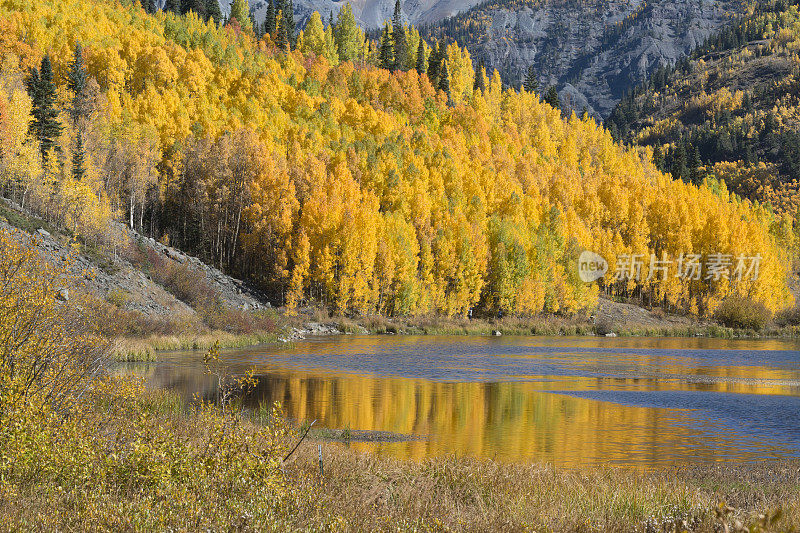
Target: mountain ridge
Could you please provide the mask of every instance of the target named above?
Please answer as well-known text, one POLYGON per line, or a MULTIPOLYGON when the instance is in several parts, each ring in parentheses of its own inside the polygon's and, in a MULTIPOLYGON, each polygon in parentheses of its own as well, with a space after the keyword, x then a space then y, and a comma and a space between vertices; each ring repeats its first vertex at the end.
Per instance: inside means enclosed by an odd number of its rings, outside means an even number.
POLYGON ((724 180, 729 188, 744 198, 769 204, 778 212, 800 217, 800 184, 797 179, 800 168, 800 99, 798 95, 800 61, 795 50, 800 44, 800 12, 797 6, 779 2, 760 3, 749 15, 741 17, 673 67, 659 69, 650 80, 636 88, 616 106, 607 123, 615 137, 624 142, 653 148, 655 164, 676 178, 697 183, 708 175, 724 180))

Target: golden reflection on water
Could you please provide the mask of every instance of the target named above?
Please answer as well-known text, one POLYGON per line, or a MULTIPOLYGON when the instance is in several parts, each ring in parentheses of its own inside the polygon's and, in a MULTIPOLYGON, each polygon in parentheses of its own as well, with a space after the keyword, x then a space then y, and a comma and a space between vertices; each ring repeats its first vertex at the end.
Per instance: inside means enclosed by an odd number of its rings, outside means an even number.
MULTIPOLYGON (((251 404, 280 401, 289 418, 316 420, 321 427, 386 432, 423 438, 391 443, 349 443, 354 448, 414 459, 450 454, 511 460, 538 460, 565 465, 619 463, 649 466, 686 462, 759 459, 800 454, 790 428, 788 441, 741 434, 728 422, 721 423, 687 409, 637 406, 615 401, 614 392, 660 392, 724 393, 784 396, 792 407, 800 394, 800 369, 784 359, 774 363, 754 364, 720 352, 698 357, 697 352, 683 355, 680 350, 773 350, 792 350, 797 344, 770 341, 733 343, 706 339, 555 339, 505 339, 501 342, 479 339, 459 341, 453 350, 454 339, 359 337, 303 343, 276 356, 275 351, 243 350, 227 353, 225 358, 235 373, 253 367, 260 376, 257 388, 247 401, 251 404), (490 379, 505 365, 510 370, 526 368, 529 360, 556 364, 557 374, 514 375, 515 381, 490 379), (596 390, 611 395, 612 401, 600 401, 570 394, 596 390), (428 372, 437 378, 402 377, 404 356, 411 372, 428 372), (557 348, 546 353, 514 353, 517 347, 557 348), (586 348, 610 349, 604 353, 574 351, 586 348), (409 362, 414 357, 425 359, 418 369, 409 362), (447 380, 448 371, 454 372, 461 380, 447 380), (436 349, 446 356, 427 359, 436 349), (464 346, 476 347, 477 355, 464 350, 464 346), (336 370, 337 365, 347 367, 347 372, 336 370)), ((201 374, 197 354, 175 354, 172 364, 157 364, 145 370, 152 384, 179 390, 188 398, 197 393, 211 398, 214 383, 201 374)))

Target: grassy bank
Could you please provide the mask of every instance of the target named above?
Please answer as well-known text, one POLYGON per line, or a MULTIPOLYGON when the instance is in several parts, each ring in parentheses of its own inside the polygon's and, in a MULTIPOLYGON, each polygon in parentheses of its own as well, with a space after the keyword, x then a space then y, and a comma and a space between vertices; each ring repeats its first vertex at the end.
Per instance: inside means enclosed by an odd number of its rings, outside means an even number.
POLYGON ((442 317, 407 318, 391 318, 376 316, 356 319, 338 317, 326 318, 329 322, 334 324, 344 333, 431 335, 479 336, 502 335, 539 336, 575 336, 666 337, 754 338, 788 338, 800 336, 800 326, 771 327, 760 330, 726 327, 715 323, 701 322, 676 324, 648 325, 619 323, 598 323, 583 317, 544 316, 527 318, 511 317, 496 319, 466 319, 442 317))
MULTIPOLYGON (((578 324, 557 318, 532 320, 508 319, 490 322, 481 320, 463 321, 456 319, 439 318, 415 321, 390 319, 380 317, 357 321, 347 318, 329 318, 327 322, 334 325, 342 334, 380 334, 463 336, 513 335, 522 336, 602 336, 607 334, 620 337, 701 337, 730 339, 739 338, 800 338, 800 327, 775 328, 763 331, 730 328, 713 324, 707 325, 663 327, 614 327, 611 331, 601 330, 590 324, 578 324)), ((118 338, 114 340, 112 353, 115 360, 123 362, 141 362, 158 360, 158 352, 190 350, 205 351, 216 343, 223 349, 238 348, 277 343, 281 335, 274 332, 233 333, 221 331, 212 331, 198 334, 151 335, 143 338, 118 338)), ((297 327, 303 328, 303 323, 296 322, 297 327)), ((284 348, 292 343, 280 343, 284 348)))
POLYGON ((221 348, 240 348, 278 342, 279 334, 274 332, 258 332, 238 334, 221 331, 213 331, 199 334, 153 335, 143 338, 120 338, 115 340, 113 344, 112 357, 118 361, 152 361, 157 359, 157 352, 167 351, 196 350, 206 351, 216 344, 221 348))
POLYGON ((319 474, 317 446, 308 445, 300 450, 295 464, 286 470, 290 482, 304 491, 313 491, 319 511, 300 516, 300 527, 310 526, 332 515, 346 517, 347 530, 526 531, 743 531, 737 524, 755 531, 790 531, 800 526, 800 462, 747 467, 707 466, 667 471, 639 472, 618 468, 584 469, 565 469, 543 464, 503 464, 488 460, 450 457, 414 462, 357 454, 339 445, 323 446, 324 475, 319 474))

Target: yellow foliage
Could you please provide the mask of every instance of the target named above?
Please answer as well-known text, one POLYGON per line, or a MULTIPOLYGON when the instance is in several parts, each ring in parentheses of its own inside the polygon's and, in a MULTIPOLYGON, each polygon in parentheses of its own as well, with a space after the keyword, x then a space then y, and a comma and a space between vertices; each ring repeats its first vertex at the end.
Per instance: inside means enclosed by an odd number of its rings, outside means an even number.
MULTIPOLYGON (((116 194, 129 200, 128 214, 143 214, 145 193, 157 182, 163 205, 180 206, 168 215, 172 237, 190 223, 201 241, 195 245, 220 262, 283 291, 291 306, 310 296, 342 312, 465 315, 475 306, 520 313, 554 312, 571 313, 596 304, 598 287, 579 281, 575 262, 580 251, 588 248, 606 256, 614 269, 618 254, 667 255, 714 252, 763 256, 759 279, 738 284, 669 278, 659 282, 628 282, 619 290, 642 291, 688 310, 707 312, 730 292, 741 292, 775 310, 791 303, 785 284, 785 256, 769 231, 773 214, 732 197, 712 183, 692 187, 661 174, 637 152, 615 144, 608 133, 591 120, 567 119, 533 95, 504 89, 496 70, 483 93, 472 91, 474 71, 469 53, 456 45, 446 47, 452 102, 436 92, 426 76, 413 71, 392 73, 368 65, 338 64, 316 19, 304 34, 299 51, 285 54, 251 37, 199 21, 197 17, 149 16, 137 7, 99 0, 0 0, 0 19, 7 19, 19 41, 31 35, 40 50, 51 50, 57 70, 65 71, 75 39, 85 46, 89 74, 99 82, 109 131, 134 133, 110 137, 124 139, 133 158, 122 158, 116 194)), ((718 101, 720 110, 742 101, 739 93, 718 101)), ((10 46, 4 47, 0 57, 11 57, 10 46)))

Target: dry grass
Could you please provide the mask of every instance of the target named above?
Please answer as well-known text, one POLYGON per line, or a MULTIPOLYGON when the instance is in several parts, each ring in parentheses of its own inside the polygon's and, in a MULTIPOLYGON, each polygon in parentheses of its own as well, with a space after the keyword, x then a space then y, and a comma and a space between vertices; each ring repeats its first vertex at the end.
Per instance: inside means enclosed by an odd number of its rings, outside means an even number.
POLYGON ((310 444, 302 446, 293 467, 287 469, 290 481, 304 493, 316 495, 302 506, 295 526, 312 528, 339 516, 348 531, 395 530, 485 531, 724 531, 723 523, 735 532, 737 523, 750 527, 750 531, 790 531, 800 526, 800 463, 748 467, 699 467, 688 470, 638 472, 622 469, 566 470, 547 465, 517 465, 465 458, 430 459, 419 463, 359 454, 338 445, 324 445, 324 477, 319 476, 317 446, 310 444), (779 508, 780 516, 770 525, 779 508))
POLYGON ((252 333, 240 334, 223 331, 212 331, 207 333, 193 334, 186 333, 173 335, 155 335, 144 338, 118 338, 114 343, 112 354, 113 358, 118 361, 152 361, 157 359, 157 352, 164 351, 177 351, 200 350, 206 351, 216 344, 221 348, 239 348, 277 342, 278 333, 258 331, 252 333))
POLYGON ((704 337, 727 338, 764 336, 775 337, 791 337, 797 335, 797 327, 774 328, 758 332, 752 329, 737 329, 711 324, 684 325, 664 323, 660 326, 647 326, 636 324, 616 323, 602 319, 594 323, 586 317, 577 316, 569 317, 552 315, 529 317, 505 317, 498 319, 471 319, 434 316, 407 318, 392 318, 380 316, 371 316, 358 318, 336 317, 327 319, 345 333, 401 334, 420 335, 478 336, 488 336, 498 332, 503 335, 534 336, 578 336, 614 334, 621 336, 656 337, 704 337))

